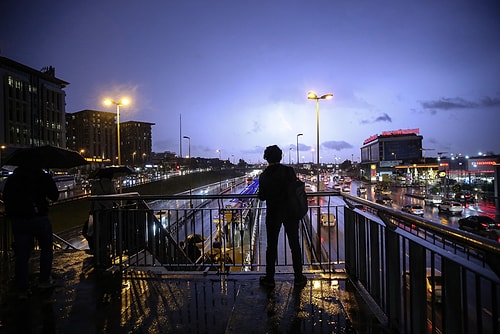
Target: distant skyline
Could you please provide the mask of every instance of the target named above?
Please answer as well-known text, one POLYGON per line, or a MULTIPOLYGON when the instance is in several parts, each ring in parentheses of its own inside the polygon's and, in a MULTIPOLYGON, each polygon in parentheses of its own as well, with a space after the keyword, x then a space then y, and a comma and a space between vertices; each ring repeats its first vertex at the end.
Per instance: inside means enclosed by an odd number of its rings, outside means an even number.
POLYGON ((171 151, 178 153, 181 141, 184 156, 188 151, 188 141, 183 136, 190 136, 191 157, 219 157, 237 162, 240 158, 252 163, 261 162, 265 146, 276 144, 282 148, 285 162, 296 160, 296 141, 298 133, 301 162, 315 160, 316 138, 315 102, 307 99, 307 92, 334 93, 334 99, 320 101, 320 162, 350 159, 358 160, 364 139, 384 131, 419 128, 428 157, 437 156, 438 151, 473 156, 481 152, 500 153, 500 2, 493 0, 475 2, 454 0, 407 2, 392 0, 349 2, 341 1, 256 0, 250 1, 218 0, 152 1, 129 3, 115 0, 75 2, 49 0, 37 2, 7 1, 0 13, 0 55, 37 69, 54 66, 57 77, 70 83, 66 89, 66 111, 71 113, 86 109, 114 112, 114 108, 102 104, 105 98, 117 99, 128 97, 132 104, 121 108, 121 121, 135 120, 153 123, 153 152, 171 151), (178 133, 182 116, 182 134, 178 133))

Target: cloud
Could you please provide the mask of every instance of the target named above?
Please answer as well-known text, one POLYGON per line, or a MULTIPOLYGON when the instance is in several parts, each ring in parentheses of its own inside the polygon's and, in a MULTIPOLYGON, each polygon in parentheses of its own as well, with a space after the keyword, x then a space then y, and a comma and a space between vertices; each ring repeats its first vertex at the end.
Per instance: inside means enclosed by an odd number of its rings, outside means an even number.
POLYGON ((458 109, 473 108, 479 105, 471 101, 468 101, 462 98, 443 98, 433 101, 424 101, 420 102, 424 109, 437 110, 451 110, 458 109))
POLYGON ((382 115, 377 117, 373 120, 363 120, 359 123, 364 124, 365 124, 381 122, 387 122, 392 123, 392 119, 388 114, 384 113, 382 115))
POLYGON ((247 133, 248 134, 256 133, 260 133, 261 131, 261 127, 259 122, 254 120, 252 123, 252 127, 251 128, 247 133))
POLYGON ((487 107, 491 107, 500 106, 500 98, 497 98, 485 97, 481 99, 481 106, 487 107))
POLYGON ((331 149, 338 151, 340 151, 344 149, 350 149, 354 147, 350 144, 344 141, 328 141, 323 143, 322 142, 322 146, 326 148, 331 149))

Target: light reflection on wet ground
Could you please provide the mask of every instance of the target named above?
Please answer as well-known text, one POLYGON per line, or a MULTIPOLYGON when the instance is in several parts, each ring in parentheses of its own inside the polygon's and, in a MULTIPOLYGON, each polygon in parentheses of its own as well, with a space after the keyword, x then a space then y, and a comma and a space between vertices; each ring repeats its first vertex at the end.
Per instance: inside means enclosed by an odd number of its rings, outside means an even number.
POLYGON ((322 278, 315 274, 308 274, 309 282, 303 289, 293 287, 293 274, 277 274, 275 289, 269 290, 259 286, 257 274, 232 274, 228 276, 205 275, 201 272, 180 273, 161 276, 143 272, 130 272, 122 276, 97 272, 91 265, 91 257, 82 251, 57 251, 54 260, 54 275, 62 285, 46 292, 33 288, 33 294, 27 302, 18 300, 4 277, 0 286, 0 333, 202 333, 366 333, 382 333, 372 315, 360 304, 344 275, 341 279, 322 278))

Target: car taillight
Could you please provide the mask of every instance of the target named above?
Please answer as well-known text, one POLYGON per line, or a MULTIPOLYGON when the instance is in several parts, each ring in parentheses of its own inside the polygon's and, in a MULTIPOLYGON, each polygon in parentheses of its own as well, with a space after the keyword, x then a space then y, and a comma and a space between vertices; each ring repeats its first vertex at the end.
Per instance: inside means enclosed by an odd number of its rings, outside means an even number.
POLYGON ((488 226, 488 224, 484 223, 479 224, 484 228, 487 228, 488 226))

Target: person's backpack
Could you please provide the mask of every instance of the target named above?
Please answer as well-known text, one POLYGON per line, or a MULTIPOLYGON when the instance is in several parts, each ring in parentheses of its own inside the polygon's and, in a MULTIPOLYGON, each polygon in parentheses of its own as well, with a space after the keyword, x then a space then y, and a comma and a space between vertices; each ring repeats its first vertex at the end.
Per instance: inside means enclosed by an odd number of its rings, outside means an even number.
POLYGON ((308 206, 307 197, 305 189, 305 183, 296 177, 295 176, 295 180, 288 184, 287 192, 288 212, 291 218, 299 220, 303 218, 306 214, 308 210, 308 206))

